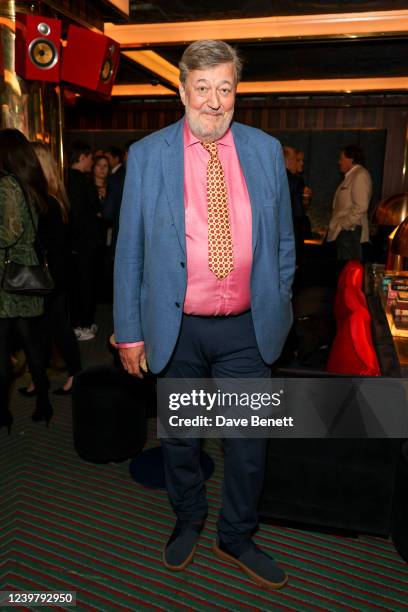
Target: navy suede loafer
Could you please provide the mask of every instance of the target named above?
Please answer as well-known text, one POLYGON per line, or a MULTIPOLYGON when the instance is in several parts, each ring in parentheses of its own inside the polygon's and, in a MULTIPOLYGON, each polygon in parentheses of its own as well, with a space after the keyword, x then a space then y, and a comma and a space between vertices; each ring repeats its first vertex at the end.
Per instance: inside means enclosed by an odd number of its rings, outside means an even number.
POLYGON ((163 562, 166 568, 173 571, 181 571, 185 569, 192 560, 195 552, 200 534, 203 528, 204 523, 192 523, 177 521, 174 529, 163 551, 163 562))
POLYGON ((287 583, 288 577, 275 560, 257 547, 255 543, 250 540, 242 549, 242 552, 235 554, 221 541, 214 543, 213 547, 213 551, 216 556, 221 559, 237 566, 244 571, 251 580, 263 587, 271 589, 280 589, 287 583))

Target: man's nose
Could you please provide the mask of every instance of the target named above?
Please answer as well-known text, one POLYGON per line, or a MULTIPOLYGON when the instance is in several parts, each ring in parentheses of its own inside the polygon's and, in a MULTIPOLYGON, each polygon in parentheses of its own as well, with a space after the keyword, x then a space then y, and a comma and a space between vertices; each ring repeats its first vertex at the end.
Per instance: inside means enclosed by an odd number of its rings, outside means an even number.
POLYGON ((207 102, 210 107, 215 110, 219 109, 221 105, 219 100, 218 93, 216 89, 212 90, 210 90, 209 95, 207 102))

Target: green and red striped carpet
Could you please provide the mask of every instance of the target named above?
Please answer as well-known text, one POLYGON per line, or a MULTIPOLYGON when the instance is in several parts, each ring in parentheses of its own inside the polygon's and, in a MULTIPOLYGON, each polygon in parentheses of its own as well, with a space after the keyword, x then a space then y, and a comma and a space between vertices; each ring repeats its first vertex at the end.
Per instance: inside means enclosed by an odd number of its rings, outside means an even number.
MULTIPOLYGON (((161 563, 161 550, 173 526, 173 519, 165 492, 144 489, 129 478, 127 463, 100 465, 83 462, 74 452, 71 435, 70 398, 54 399, 55 415, 48 430, 44 424, 33 424, 28 417, 34 406, 32 399, 23 399, 13 402, 15 423, 10 436, 0 429, 1 529, 1 589, 30 590, 77 591, 77 610, 228 610, 408 610, 408 567, 397 554, 391 542, 375 537, 346 538, 262 524, 256 540, 279 560, 290 576, 288 586, 280 592, 264 592, 233 567, 214 558, 210 547, 214 538, 222 475, 222 457, 217 441, 208 441, 206 449, 216 461, 216 469, 207 486, 211 510, 194 562, 185 572, 175 574, 166 570, 161 563)), ((150 440, 155 445, 155 425, 152 420, 150 440)))

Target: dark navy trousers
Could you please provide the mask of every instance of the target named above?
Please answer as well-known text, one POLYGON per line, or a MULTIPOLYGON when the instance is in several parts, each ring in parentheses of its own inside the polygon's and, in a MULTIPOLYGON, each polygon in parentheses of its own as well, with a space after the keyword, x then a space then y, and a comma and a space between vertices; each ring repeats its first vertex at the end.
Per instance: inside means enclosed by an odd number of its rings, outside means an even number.
MULTIPOLYGON (((222 317, 207 317, 184 315, 179 338, 171 360, 162 375, 169 378, 270 378, 270 370, 261 357, 257 346, 251 311, 239 315, 222 317)), ((257 507, 263 483, 267 439, 228 438, 224 440, 224 477, 221 509, 218 524, 219 537, 233 550, 239 550, 241 544, 251 536, 257 526, 257 507)), ((200 439, 162 439, 167 489, 174 511, 180 520, 197 523, 204 520, 208 509, 204 482, 200 467, 200 439)))

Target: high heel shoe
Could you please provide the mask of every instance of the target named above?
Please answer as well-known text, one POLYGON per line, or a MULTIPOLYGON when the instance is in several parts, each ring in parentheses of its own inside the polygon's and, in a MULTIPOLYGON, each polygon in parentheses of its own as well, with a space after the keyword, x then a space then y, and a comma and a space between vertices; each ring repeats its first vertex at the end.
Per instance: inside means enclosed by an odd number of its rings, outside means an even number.
POLYGON ((39 422, 44 420, 47 428, 48 426, 53 414, 53 409, 50 404, 46 404, 41 406, 37 406, 31 417, 34 422, 39 422))
POLYGON ((19 393, 26 397, 33 397, 37 395, 37 392, 35 388, 29 391, 27 387, 22 387, 18 389, 19 393))
POLYGON ((8 411, 6 411, 6 412, 0 415, 0 428, 4 426, 6 426, 8 431, 8 435, 10 435, 12 425, 13 421, 13 415, 8 411))

